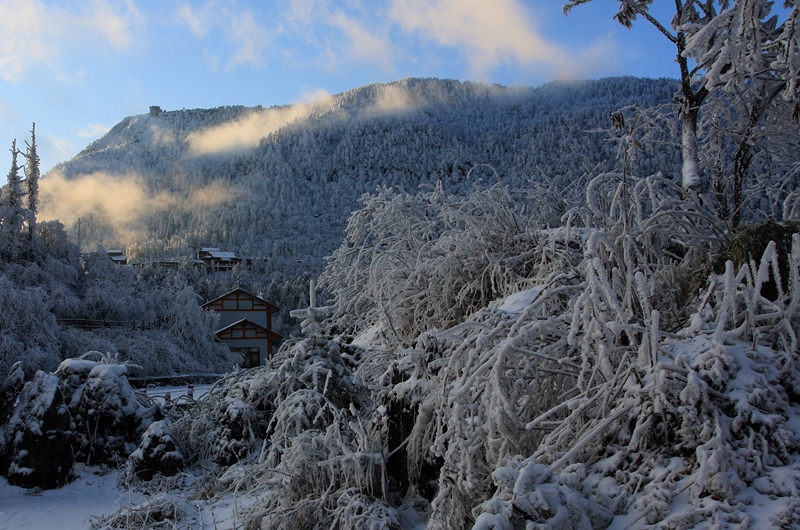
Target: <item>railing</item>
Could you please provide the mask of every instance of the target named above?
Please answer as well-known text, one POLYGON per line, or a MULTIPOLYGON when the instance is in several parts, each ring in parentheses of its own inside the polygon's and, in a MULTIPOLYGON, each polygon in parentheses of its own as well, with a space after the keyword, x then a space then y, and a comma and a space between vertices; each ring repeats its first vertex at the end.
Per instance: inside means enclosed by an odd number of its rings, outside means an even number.
POLYGON ((61 326, 67 326, 83 330, 92 330, 106 328, 123 328, 139 330, 143 330, 156 329, 161 327, 163 323, 163 319, 158 319, 150 321, 136 320, 126 321, 83 319, 76 319, 58 318, 57 321, 61 326))

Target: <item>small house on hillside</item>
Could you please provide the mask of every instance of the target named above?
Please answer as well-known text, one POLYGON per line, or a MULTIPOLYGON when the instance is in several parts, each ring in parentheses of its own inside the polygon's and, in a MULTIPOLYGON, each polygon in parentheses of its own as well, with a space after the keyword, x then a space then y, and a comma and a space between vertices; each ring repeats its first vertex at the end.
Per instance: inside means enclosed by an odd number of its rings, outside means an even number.
POLYGON ((231 270, 243 260, 233 252, 222 251, 218 248, 210 247, 200 248, 197 257, 198 261, 204 263, 210 271, 227 271, 231 270))
POLYGON ((106 250, 106 253, 113 262, 118 265, 127 265, 127 257, 125 249, 112 249, 110 250, 106 250))
POLYGON ((278 312, 279 308, 260 297, 238 288, 234 290, 208 302, 202 306, 204 310, 217 312, 220 316, 219 327, 215 334, 217 338, 228 346, 231 351, 241 353, 244 357, 243 368, 249 368, 265 364, 267 360, 273 356, 275 343, 284 337, 272 330, 272 314, 278 312))

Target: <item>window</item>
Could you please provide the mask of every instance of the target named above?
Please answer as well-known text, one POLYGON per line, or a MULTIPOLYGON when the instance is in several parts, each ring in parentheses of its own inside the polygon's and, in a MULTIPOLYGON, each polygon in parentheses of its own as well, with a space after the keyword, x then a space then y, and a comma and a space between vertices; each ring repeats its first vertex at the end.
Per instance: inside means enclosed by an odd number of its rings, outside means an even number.
POLYGON ((242 368, 250 368, 258 366, 261 364, 260 348, 256 347, 252 347, 248 348, 242 348, 232 349, 233 352, 241 354, 244 358, 242 368))

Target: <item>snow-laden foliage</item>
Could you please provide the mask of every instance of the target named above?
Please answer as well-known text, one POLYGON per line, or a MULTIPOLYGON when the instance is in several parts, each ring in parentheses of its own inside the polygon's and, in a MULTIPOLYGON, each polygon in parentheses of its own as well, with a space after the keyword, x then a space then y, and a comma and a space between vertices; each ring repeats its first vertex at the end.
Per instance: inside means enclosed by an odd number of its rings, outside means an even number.
POLYGON ((35 224, 29 258, 10 262, 0 260, 0 304, 4 309, 0 314, 0 373, 5 373, 18 361, 30 378, 36 370, 54 371, 63 359, 77 357, 90 350, 119 355, 121 359, 137 365, 138 375, 159 375, 179 373, 225 373, 242 359, 216 340, 213 333, 216 323, 211 315, 201 310, 199 297, 187 284, 186 277, 178 276, 155 283, 149 273, 138 274, 132 268, 115 266, 103 250, 81 257, 77 247, 69 241, 62 225, 56 222, 35 224), (85 329, 87 321, 94 329, 85 329))
POLYGON ((369 411, 364 401, 369 392, 354 379, 350 368, 355 361, 334 342, 320 338, 311 338, 295 344, 274 360, 271 366, 233 375, 210 391, 209 398, 194 411, 173 421, 171 429, 183 453, 192 463, 216 462, 222 470, 210 477, 201 490, 204 496, 221 495, 232 491, 262 489, 270 490, 260 502, 243 511, 241 517, 255 528, 400 528, 396 509, 386 502, 387 488, 382 449, 369 434, 369 411))
POLYGON ((429 192, 415 196, 389 189, 382 189, 374 196, 364 198, 364 207, 353 215, 348 224, 346 241, 334 254, 330 264, 320 279, 320 286, 333 292, 337 310, 332 319, 339 332, 357 334, 378 321, 385 322, 394 337, 407 341, 430 329, 451 327, 489 302, 543 281, 550 271, 568 268, 572 257, 568 244, 576 241, 558 241, 539 229, 537 218, 531 214, 537 189, 514 197, 509 189, 499 185, 464 197, 448 195, 438 186, 429 192))
POLYGON ((237 519, 254 528, 398 528, 410 525, 409 512, 427 521, 426 528, 576 528, 702 528, 791 527, 799 522, 800 505, 795 501, 800 435, 797 428, 798 338, 800 319, 800 236, 792 223, 747 231, 727 242, 708 204, 696 202, 672 181, 656 176, 641 179, 621 171, 600 174, 586 185, 586 204, 566 211, 561 227, 538 216, 530 195, 495 186, 458 199, 436 189, 414 196, 384 189, 352 217, 347 239, 322 278, 334 297, 334 314, 309 338, 287 344, 269 366, 234 374, 219 383, 196 408, 173 415, 172 436, 187 463, 186 476, 201 475, 196 485, 172 498, 175 525, 186 516, 190 495, 210 504, 239 502, 237 519), (424 299, 457 300, 458 293, 471 293, 470 306, 438 308, 424 299), (453 268, 442 248, 452 249, 472 276, 453 268), (419 304, 427 309, 416 318, 399 317, 419 304), (751 508, 768 504, 771 521, 751 508), (460 253, 459 244, 482 252, 460 253))
POLYGON ((136 479, 150 480, 158 473, 164 476, 173 476, 184 468, 185 461, 174 440, 169 420, 159 420, 151 423, 143 435, 138 448, 129 456, 127 473, 131 480, 136 479))
POLYGON ((114 458, 129 455, 136 447, 136 441, 140 439, 144 430, 160 412, 157 408, 149 408, 142 404, 127 379, 127 366, 117 364, 97 364, 88 371, 72 369, 70 361, 65 361, 61 366, 70 377, 81 374, 86 376, 77 391, 73 392, 68 405, 73 413, 75 421, 74 452, 77 460, 97 464, 114 464, 114 458))
POLYGON ((74 460, 72 453, 70 435, 73 426, 70 415, 58 386, 59 381, 57 376, 38 371, 32 380, 26 383, 11 417, 3 429, 2 452, 8 456, 2 470, 10 483, 28 488, 36 487, 53 488, 64 485, 70 480, 74 460))
MULTIPOLYGON (((541 485, 553 483, 565 485, 615 514, 638 513, 628 528, 657 523, 662 527, 748 527, 746 486, 762 493, 784 496, 793 494, 773 484, 787 475, 797 477, 798 432, 790 422, 796 388, 800 235, 795 235, 791 257, 789 289, 772 302, 760 293, 770 275, 780 275, 774 243, 769 246, 759 263, 754 261, 735 271, 730 261, 724 274, 713 276, 687 325, 675 335, 660 330, 658 313, 653 309, 651 322, 638 325, 642 344, 617 347, 618 354, 608 359, 608 373, 601 364, 584 359, 574 396, 529 423, 526 428, 547 432, 530 456, 509 459, 509 465, 494 470, 493 481, 498 491, 478 509, 477 528, 490 528, 488 522, 500 517, 509 526, 514 518, 554 525, 559 512, 576 510, 565 495, 555 506, 541 485), (676 511, 673 500, 688 504, 676 511)), ((602 357, 608 341, 595 338, 592 357, 602 357)), ((774 522, 788 528, 796 519, 774 522)))

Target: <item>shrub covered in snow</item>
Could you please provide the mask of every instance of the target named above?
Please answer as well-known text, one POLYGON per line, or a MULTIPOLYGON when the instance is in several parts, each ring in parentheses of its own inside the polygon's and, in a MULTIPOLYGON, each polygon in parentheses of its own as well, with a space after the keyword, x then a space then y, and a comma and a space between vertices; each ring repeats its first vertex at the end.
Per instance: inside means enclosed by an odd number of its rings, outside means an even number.
POLYGON ((126 365, 110 364, 97 364, 89 372, 79 391, 73 395, 70 406, 76 420, 75 441, 75 456, 78 461, 95 464, 113 464, 115 458, 128 455, 134 450, 145 429, 161 413, 157 406, 149 408, 142 404, 126 378, 127 370, 126 365))
POLYGON ((86 359, 70 359, 63 362, 52 375, 39 371, 23 387, 9 420, 3 425, 0 454, 5 455, 0 471, 8 477, 9 482, 26 487, 52 488, 62 485, 69 480, 74 462, 114 465, 134 451, 147 427, 162 416, 160 407, 143 405, 126 378, 127 367, 123 365, 103 363, 86 359))
POLYGON ((38 371, 32 380, 26 383, 13 414, 5 426, 4 452, 7 456, 8 464, 3 471, 10 483, 28 488, 36 487, 51 488, 61 486, 70 480, 74 460, 72 455, 71 440, 74 424, 62 394, 59 390, 58 376, 38 371))
POLYGON ((143 435, 138 448, 130 456, 128 460, 128 475, 145 480, 151 480, 156 473, 166 476, 173 476, 184 468, 184 459, 175 442, 167 419, 152 422, 143 435))

